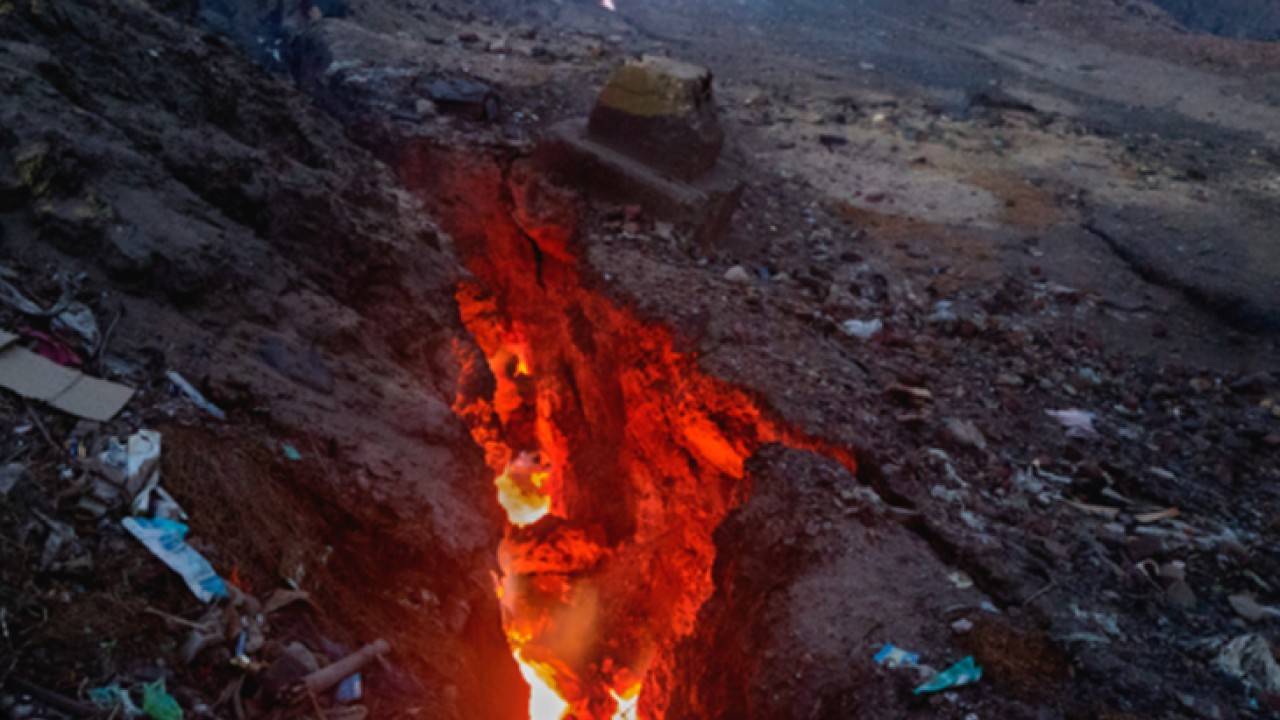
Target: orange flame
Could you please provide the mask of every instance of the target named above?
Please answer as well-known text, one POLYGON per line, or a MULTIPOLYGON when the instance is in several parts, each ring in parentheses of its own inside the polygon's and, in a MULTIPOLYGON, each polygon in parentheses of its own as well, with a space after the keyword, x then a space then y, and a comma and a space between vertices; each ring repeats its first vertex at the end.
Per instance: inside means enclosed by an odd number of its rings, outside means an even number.
POLYGON ((546 490, 552 469, 542 462, 538 454, 522 453, 495 479, 499 502, 506 512, 510 523, 515 526, 522 527, 535 523, 550 512, 552 500, 551 496, 546 490))

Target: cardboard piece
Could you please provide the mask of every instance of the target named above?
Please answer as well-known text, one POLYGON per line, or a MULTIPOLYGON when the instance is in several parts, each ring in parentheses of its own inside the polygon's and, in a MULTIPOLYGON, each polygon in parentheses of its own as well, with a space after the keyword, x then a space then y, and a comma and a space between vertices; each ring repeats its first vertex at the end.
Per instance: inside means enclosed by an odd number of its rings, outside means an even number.
POLYGON ((107 421, 116 415, 134 394, 134 390, 126 386, 85 375, 75 370, 61 366, 31 351, 16 344, 17 336, 0 329, 0 386, 29 399, 46 403, 59 410, 88 420, 107 421))

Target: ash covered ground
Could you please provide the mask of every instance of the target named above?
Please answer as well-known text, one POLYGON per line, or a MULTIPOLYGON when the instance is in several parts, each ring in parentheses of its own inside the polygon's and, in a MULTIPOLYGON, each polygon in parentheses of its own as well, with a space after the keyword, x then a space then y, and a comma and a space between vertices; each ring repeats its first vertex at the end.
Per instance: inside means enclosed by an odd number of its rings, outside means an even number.
MULTIPOLYGON (((746 2, 620 0, 617 13, 583 2, 121 2, 0 0, 0 328, 84 371, 139 389, 120 416, 92 424, 6 391, 1 394, 0 701, 11 718, 120 714, 95 688, 139 689, 160 678, 187 716, 526 718, 524 688, 502 634, 492 576, 503 523, 483 453, 451 408, 473 379, 462 370, 479 351, 460 318, 454 292, 499 216, 534 216, 512 173, 556 121, 588 114, 598 90, 621 62, 644 53, 666 54, 711 68, 729 158, 748 181, 730 228, 712 247, 699 246, 680 225, 579 192, 573 198, 577 273, 589 289, 640 321, 671 330, 702 373, 748 394, 775 422, 853 454, 857 474, 819 453, 768 446, 746 463, 753 489, 715 534, 714 592, 663 670, 666 717, 1267 718, 1280 706, 1280 669, 1275 660, 1280 518, 1280 250, 1273 231, 1280 213, 1280 47, 1240 36, 1214 12, 1174 2, 746 2), (207 606, 120 526, 130 500, 104 483, 98 452, 144 427, 163 434, 160 481, 190 515, 190 543, 238 588, 235 599, 207 606), (394 651, 365 668, 362 700, 288 703, 286 683, 378 637, 394 651), (921 673, 873 661, 890 642, 939 670, 970 654, 985 672, 975 685, 917 697, 921 673), (227 414, 219 421, 173 388, 165 373, 177 371, 227 414), (66 311, 84 306, 97 333, 77 333, 66 311)), ((1265 29, 1266 11, 1242 2, 1237 16, 1265 29)))

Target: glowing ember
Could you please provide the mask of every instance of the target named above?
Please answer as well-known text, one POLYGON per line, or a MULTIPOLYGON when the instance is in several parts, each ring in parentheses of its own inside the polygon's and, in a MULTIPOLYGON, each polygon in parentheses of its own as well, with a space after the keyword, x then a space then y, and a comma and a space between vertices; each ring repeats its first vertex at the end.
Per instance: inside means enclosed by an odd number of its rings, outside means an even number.
POLYGON ((713 591, 714 529, 750 489, 745 462, 765 443, 778 442, 805 448, 827 447, 773 422, 748 394, 701 374, 695 355, 677 350, 677 338, 666 328, 644 322, 578 283, 574 268, 549 253, 531 253, 525 230, 501 224, 508 208, 496 207, 482 215, 494 245, 472 255, 467 266, 495 292, 462 282, 457 295, 460 314, 481 353, 459 346, 458 358, 465 370, 454 407, 484 451, 508 523, 499 549, 495 586, 508 645, 530 690, 529 720, 662 720, 666 712, 676 645, 694 629, 699 609, 713 591))
POLYGON ((534 523, 550 512, 552 500, 550 494, 545 491, 550 476, 551 468, 543 463, 537 454, 521 453, 495 480, 499 502, 506 512, 510 523, 521 528, 534 523))

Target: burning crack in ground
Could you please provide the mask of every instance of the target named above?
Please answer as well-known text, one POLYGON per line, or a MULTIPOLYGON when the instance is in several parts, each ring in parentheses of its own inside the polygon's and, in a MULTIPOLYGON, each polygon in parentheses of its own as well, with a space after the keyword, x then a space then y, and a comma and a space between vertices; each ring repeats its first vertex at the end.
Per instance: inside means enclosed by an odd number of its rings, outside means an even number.
POLYGON ((778 422, 747 392, 701 373, 694 353, 682 351, 672 329, 646 321, 597 290, 575 260, 573 203, 554 189, 516 170, 516 184, 465 163, 472 171, 452 180, 467 192, 480 223, 454 227, 464 259, 474 278, 459 285, 457 300, 463 322, 479 348, 458 348, 464 378, 454 407, 484 451, 508 522, 495 579, 505 633, 531 691, 530 716, 533 720, 663 718, 669 691, 657 678, 670 678, 675 645, 693 631, 699 609, 715 589, 710 574, 715 559, 714 530, 750 491, 744 463, 769 442, 824 451, 854 470, 853 453, 825 445, 778 422))

